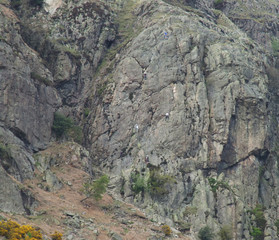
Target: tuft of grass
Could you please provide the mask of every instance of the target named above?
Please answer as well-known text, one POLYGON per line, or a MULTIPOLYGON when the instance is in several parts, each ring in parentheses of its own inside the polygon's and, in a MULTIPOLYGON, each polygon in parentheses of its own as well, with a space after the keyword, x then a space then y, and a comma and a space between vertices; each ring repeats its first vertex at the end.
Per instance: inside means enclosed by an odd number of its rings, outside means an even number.
POLYGON ((272 49, 275 55, 278 55, 279 51, 279 39, 275 38, 273 38, 271 42, 272 49))

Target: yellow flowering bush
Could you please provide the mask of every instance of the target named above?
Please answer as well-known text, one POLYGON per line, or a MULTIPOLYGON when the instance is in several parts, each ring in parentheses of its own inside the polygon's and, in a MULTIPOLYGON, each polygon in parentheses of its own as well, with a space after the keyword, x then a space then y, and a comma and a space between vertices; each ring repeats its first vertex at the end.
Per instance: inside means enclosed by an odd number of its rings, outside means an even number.
POLYGON ((170 236, 172 232, 171 228, 167 225, 163 225, 162 228, 163 233, 167 236, 170 236))
POLYGON ((52 240, 62 240, 62 236, 64 236, 62 234, 56 231, 55 232, 55 233, 51 235, 52 240))
POLYGON ((42 240, 42 235, 40 231, 41 230, 37 230, 33 227, 29 225, 24 225, 20 226, 17 222, 10 220, 7 221, 3 220, 1 221, 0 222, 0 236, 4 236, 8 239, 13 240, 42 240))

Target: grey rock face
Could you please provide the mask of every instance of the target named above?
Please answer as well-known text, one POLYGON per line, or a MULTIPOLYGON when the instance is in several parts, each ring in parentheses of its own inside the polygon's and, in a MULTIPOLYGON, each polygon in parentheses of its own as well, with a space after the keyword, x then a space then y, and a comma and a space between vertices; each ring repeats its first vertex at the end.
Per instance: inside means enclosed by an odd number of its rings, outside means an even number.
POLYGON ((216 7, 224 12, 241 30, 245 32, 253 39, 257 42, 264 45, 268 49, 273 51, 272 47, 272 43, 275 39, 277 42, 279 36, 278 33, 278 15, 279 5, 277 1, 270 1, 260 0, 254 1, 250 0, 241 2, 233 0, 234 1, 224 1, 216 7))
POLYGON ((14 136, 12 132, 4 128, 0 127, 0 133, 1 155, 1 165, 7 172, 9 174, 16 178, 19 182, 26 179, 32 178, 33 174, 33 168, 34 160, 32 156, 28 150, 23 142, 14 136))
MULTIPOLYGON (((274 1, 226 1, 217 7, 212 1, 178 1, 189 6, 182 7, 178 2, 154 0, 150 1, 118 1, 109 5, 131 10, 131 16, 125 16, 124 26, 128 29, 131 23, 132 30, 124 41, 120 27, 118 36, 115 31, 120 19, 114 18, 114 14, 106 4, 85 1, 69 2, 49 15, 40 10, 31 17, 30 12, 19 11, 25 25, 19 28, 19 21, 11 11, 1 5, 0 20, 0 100, 1 142, 6 146, 12 145, 9 161, 1 159, 0 178, 7 179, 1 190, 15 194, 15 200, 1 205, 3 209, 15 209, 20 212, 24 207, 15 183, 11 185, 7 173, 21 180, 32 174, 33 160, 25 146, 30 146, 35 150, 44 148, 50 140, 53 114, 60 106, 67 113, 72 113, 85 123, 86 143, 96 164, 111 175, 111 186, 115 195, 140 206, 155 220, 172 225, 179 224, 190 228, 189 234, 194 240, 201 226, 208 225, 217 233, 224 224, 232 226, 235 239, 251 239, 251 229, 255 216, 247 212, 260 203, 266 207, 264 213, 268 223, 265 230, 266 239, 276 239, 276 230, 273 226, 277 218, 279 189, 277 160, 278 118, 278 81, 276 65, 268 66, 273 61, 263 49, 252 41, 242 30, 257 41, 271 48, 271 37, 264 31, 269 27, 275 32, 277 25, 273 23, 278 6, 274 1), (250 9, 260 10, 265 9, 263 16, 267 21, 264 25, 257 21, 258 17, 242 20, 245 14, 251 15, 250 9), (142 190, 138 194, 133 187, 133 173, 142 178, 142 190), (85 103, 92 107, 90 114, 85 119, 82 112, 85 103), (99 66, 108 48, 110 49, 104 63, 99 66), (24 39, 37 53, 26 45, 20 35, 20 31, 24 39)), ((56 162, 49 156, 39 158, 40 168, 49 184, 55 188, 59 185, 49 170, 56 162)), ((90 163, 83 166, 91 170, 90 163)))
POLYGON ((0 196, 0 207, 2 211, 3 211, 10 212, 8 211, 15 212, 23 213, 25 212, 19 190, 16 185, 13 181, 7 174, 4 169, 0 165, 0 176, 1 184, 0 189, 2 194, 0 196))
POLYGON ((60 100, 55 90, 48 85, 52 83, 52 77, 49 71, 43 65, 39 59, 37 53, 26 45, 19 34, 18 20, 8 8, 1 6, 0 21, 0 32, 2 39, 0 42, 0 59, 1 63, 0 78, 0 106, 1 110, 0 117, 0 121, 13 132, 15 136, 36 149, 45 147, 50 139, 51 131, 51 126, 53 118, 54 109, 60 105, 60 100))
POLYGON ((63 100, 64 105, 75 106, 80 102, 81 97, 88 89, 88 87, 94 77, 98 65, 101 61, 107 48, 112 44, 115 39, 115 34, 114 25, 111 23, 112 19, 112 12, 106 4, 100 2, 80 1, 74 3, 70 1, 64 3, 64 5, 57 9, 54 14, 38 13, 36 20, 32 18, 26 13, 22 13, 25 21, 22 33, 23 37, 28 44, 35 49, 46 62, 48 67, 52 73, 54 82, 63 100))
POLYGON ((138 9, 148 9, 148 13, 142 14, 135 8, 134 13, 138 13, 137 18, 142 25, 143 31, 133 39, 119 55, 114 67, 113 80, 104 79, 108 84, 104 93, 103 104, 98 106, 94 118, 90 118, 89 140, 92 144, 91 151, 102 167, 112 175, 111 180, 115 187, 115 194, 121 195, 128 201, 132 201, 145 208, 147 213, 159 221, 170 222, 182 221, 190 223, 193 234, 199 231, 201 224, 207 224, 217 232, 221 228, 219 223, 233 225, 236 239, 249 239, 249 228, 251 221, 245 210, 255 207, 256 203, 263 200, 259 195, 259 171, 269 155, 267 142, 268 132, 268 78, 265 68, 266 63, 264 52, 261 48, 253 44, 226 16, 222 15, 230 28, 216 24, 210 20, 159 1, 137 4, 138 9), (139 172, 146 183, 155 169, 159 169, 161 175, 174 177, 175 182, 170 185, 166 195, 155 196, 146 190, 137 195, 131 190, 131 172, 139 172), (208 183, 210 178, 216 179, 218 186, 216 192, 212 192, 212 186, 208 183), (185 209, 191 207, 199 209, 185 217, 185 209), (145 159, 148 154, 150 163, 146 164, 145 159), (164 37, 164 31, 168 32, 168 37, 164 37), (155 211, 161 216, 154 215, 155 211))

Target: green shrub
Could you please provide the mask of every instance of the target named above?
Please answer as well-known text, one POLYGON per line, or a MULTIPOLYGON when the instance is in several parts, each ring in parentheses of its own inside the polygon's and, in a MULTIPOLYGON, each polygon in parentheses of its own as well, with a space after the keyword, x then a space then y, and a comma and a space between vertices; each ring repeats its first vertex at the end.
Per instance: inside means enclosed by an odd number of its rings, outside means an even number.
POLYGON ((145 192, 144 191, 146 188, 146 184, 144 180, 144 176, 143 178, 139 173, 131 173, 131 177, 132 183, 131 188, 134 193, 137 194, 141 192, 145 192))
POLYGON ((204 227, 199 230, 198 236, 200 240, 213 240, 215 236, 212 231, 212 229, 207 226, 204 227))
POLYGON ((253 240, 260 240, 264 239, 264 237, 263 233, 260 228, 256 227, 253 227, 253 229, 251 235, 253 236, 253 240))
POLYGON ((54 115, 54 119, 53 123, 52 130, 55 134, 57 138, 67 137, 72 139, 76 142, 78 143, 82 143, 83 133, 82 135, 82 130, 79 126, 75 125, 72 119, 64 116, 64 115, 57 112, 54 115))
POLYGON ((217 193, 215 192, 217 191, 219 187, 217 183, 217 180, 213 178, 209 178, 209 180, 208 178, 209 184, 213 193, 217 193))
POLYGON ((73 126, 73 127, 69 129, 68 134, 68 136, 76 142, 80 144, 82 144, 83 139, 83 135, 81 127, 77 126, 73 126))
POLYGON ((163 225, 162 228, 163 233, 167 236, 170 236, 172 232, 172 231, 168 225, 163 225))
POLYGON ((258 204, 256 206, 251 212, 255 217, 256 228, 255 226, 251 234, 254 238, 254 240, 264 240, 264 231, 266 226, 266 222, 267 222, 264 216, 264 209, 262 205, 258 204))
POLYGON ((220 230, 218 234, 220 236, 221 240, 232 240, 233 238, 233 234, 231 226, 227 225, 224 225, 226 226, 223 226, 220 230))
POLYGON ((89 181, 88 182, 83 184, 83 190, 87 197, 92 197, 96 199, 97 201, 101 200, 104 193, 106 192, 107 186, 109 182, 109 177, 106 175, 104 175, 92 183, 93 182, 89 181))
POLYGON ((160 174, 159 169, 153 169, 150 171, 150 175, 147 182, 148 190, 149 190, 151 194, 159 195, 163 195, 168 193, 169 191, 168 189, 168 185, 172 184, 175 182, 173 177, 172 177, 168 175, 164 175, 160 174))
POLYGON ((69 118, 64 116, 64 115, 57 112, 54 115, 54 120, 53 124, 52 129, 58 138, 60 138, 66 134, 73 126, 74 125, 72 120, 69 118))
POLYGON ((88 108, 84 108, 84 117, 88 117, 90 112, 90 109, 88 108))

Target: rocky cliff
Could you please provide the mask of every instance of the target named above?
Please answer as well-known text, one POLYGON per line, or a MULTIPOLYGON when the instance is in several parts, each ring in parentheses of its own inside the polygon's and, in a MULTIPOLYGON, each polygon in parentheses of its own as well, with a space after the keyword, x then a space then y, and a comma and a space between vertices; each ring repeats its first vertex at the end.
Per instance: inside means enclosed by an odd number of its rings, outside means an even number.
POLYGON ((146 214, 155 221, 163 222, 176 227, 193 239, 198 239, 198 231, 207 224, 216 234, 226 226, 230 226, 234 239, 252 239, 259 229, 257 239, 277 239, 279 179, 278 164, 278 67, 277 56, 279 49, 277 12, 279 5, 276 1, 203 1, 163 0, 91 1, 46 1, 42 6, 37 2, 23 0, 18 4, 2 1, 0 13, 0 84, 1 125, 0 144, 1 162, 0 177, 5 183, 1 187, 3 193, 11 192, 0 206, 3 211, 32 212, 31 196, 19 189, 14 177, 20 182, 32 177, 35 166, 34 153, 48 148, 49 143, 55 140, 52 131, 54 113, 58 111, 72 118, 83 130, 83 145, 89 152, 88 162, 84 167, 94 175, 100 170, 110 175, 110 190, 114 197, 135 204, 145 210, 146 214), (259 224, 259 213, 264 224, 259 224), (28 202, 22 194, 29 196, 28 202))

